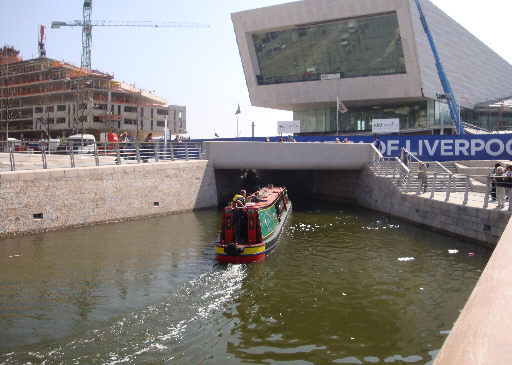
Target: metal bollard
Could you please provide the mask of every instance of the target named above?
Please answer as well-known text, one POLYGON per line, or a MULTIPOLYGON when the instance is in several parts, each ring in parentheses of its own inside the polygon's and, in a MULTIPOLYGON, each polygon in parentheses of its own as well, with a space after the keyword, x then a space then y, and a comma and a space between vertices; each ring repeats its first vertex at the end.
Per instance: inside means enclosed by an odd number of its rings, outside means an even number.
POLYGON ((75 163, 74 158, 73 148, 72 144, 68 144, 69 151, 70 155, 70 162, 71 168, 74 168, 75 167, 75 163))
POLYGON ((158 162, 158 158, 159 158, 158 154, 158 150, 157 149, 158 145, 157 142, 154 142, 153 145, 154 150, 155 162, 158 162))
POLYGON ((187 142, 184 143, 185 147, 186 158, 187 162, 189 160, 189 156, 187 142))
POLYGON ((121 160, 120 151, 119 142, 117 142, 116 145, 116 163, 117 165, 121 165, 121 160))
POLYGON ((10 161, 10 165, 11 171, 15 171, 16 169, 15 165, 14 150, 14 146, 10 144, 8 146, 10 161))
POLYGON ((95 165, 98 166, 99 166, 99 159, 97 145, 95 142, 94 149, 95 165))
POLYGON ((140 146, 138 140, 135 144, 136 153, 136 157, 137 163, 140 163, 140 146))
POLYGON ((43 169, 47 169, 47 162, 45 148, 44 144, 42 142, 41 147, 41 153, 42 159, 43 169))
POLYGON ((171 158, 171 161, 175 161, 174 153, 173 142, 172 141, 170 142, 169 143, 171 158))

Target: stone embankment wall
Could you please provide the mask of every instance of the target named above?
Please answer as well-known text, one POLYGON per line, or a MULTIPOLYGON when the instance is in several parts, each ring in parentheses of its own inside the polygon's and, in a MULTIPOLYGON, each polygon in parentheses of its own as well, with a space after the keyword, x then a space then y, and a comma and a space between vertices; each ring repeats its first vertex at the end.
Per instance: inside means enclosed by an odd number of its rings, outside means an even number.
POLYGON ((76 226, 186 211, 217 206, 217 196, 213 166, 207 161, 176 161, 148 164, 111 166, 85 167, 44 170, 5 172, 0 173, 0 236, 22 233, 35 232, 76 226))
POLYGON ((315 177, 315 193, 326 196, 352 201, 365 207, 392 215, 433 229, 458 236, 494 247, 499 240, 511 216, 508 211, 493 209, 484 209, 480 207, 472 207, 454 203, 430 199, 412 194, 402 194, 389 178, 377 176, 367 167, 360 171, 331 171, 327 172, 317 171, 315 177))
POLYGON ((512 326, 512 292, 509 287, 512 275, 512 250, 510 245, 512 241, 512 219, 504 232, 487 265, 444 344, 435 360, 434 365, 449 365, 458 364, 471 365, 510 364, 512 356, 512 337, 510 333, 512 326))

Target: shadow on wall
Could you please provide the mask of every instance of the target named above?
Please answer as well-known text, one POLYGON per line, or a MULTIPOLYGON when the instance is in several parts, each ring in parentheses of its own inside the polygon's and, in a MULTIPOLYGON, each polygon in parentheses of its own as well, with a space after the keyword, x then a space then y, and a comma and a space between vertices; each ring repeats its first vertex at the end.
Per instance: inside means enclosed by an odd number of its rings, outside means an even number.
MULTIPOLYGON (((196 199, 194 203, 194 209, 211 208, 217 206, 219 202, 218 197, 217 188, 218 184, 216 181, 216 175, 211 161, 209 161, 206 166, 203 173, 202 177, 196 177, 197 179, 201 179, 196 196, 196 199)), ((192 185, 194 182, 191 182, 192 185)))

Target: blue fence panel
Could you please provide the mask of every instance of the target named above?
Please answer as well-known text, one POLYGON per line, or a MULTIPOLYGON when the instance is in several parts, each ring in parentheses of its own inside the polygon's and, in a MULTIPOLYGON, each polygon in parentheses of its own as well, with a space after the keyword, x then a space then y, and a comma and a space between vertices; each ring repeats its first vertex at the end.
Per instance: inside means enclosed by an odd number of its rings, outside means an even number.
MULTIPOLYGON (((394 157, 399 155, 401 148, 405 148, 421 160, 426 161, 445 161, 468 160, 512 160, 512 134, 505 135, 489 134, 483 135, 379 135, 382 147, 382 154, 386 157, 394 157)), ((336 136, 295 136, 296 142, 334 142, 336 136)), ((337 137, 342 141, 345 137, 350 141, 356 143, 373 143, 375 140, 375 136, 343 136, 341 135, 337 137)), ((236 141, 255 141, 264 142, 265 137, 245 138, 237 138, 236 141)), ((278 142, 280 137, 270 137, 271 142, 278 142)), ((233 139, 215 139, 215 141, 233 141, 233 139)))

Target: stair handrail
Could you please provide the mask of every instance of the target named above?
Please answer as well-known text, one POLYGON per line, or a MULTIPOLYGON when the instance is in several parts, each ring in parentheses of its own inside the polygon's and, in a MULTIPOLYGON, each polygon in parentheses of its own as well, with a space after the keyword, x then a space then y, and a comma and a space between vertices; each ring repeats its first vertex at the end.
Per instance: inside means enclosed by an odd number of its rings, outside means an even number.
POLYGON ((424 162, 420 160, 415 156, 411 153, 405 148, 402 147, 402 151, 405 152, 419 163, 420 162, 424 162))
POLYGON ((440 167, 443 171, 444 169, 448 175, 452 175, 454 174, 440 163, 441 162, 435 161, 436 165, 440 167))

